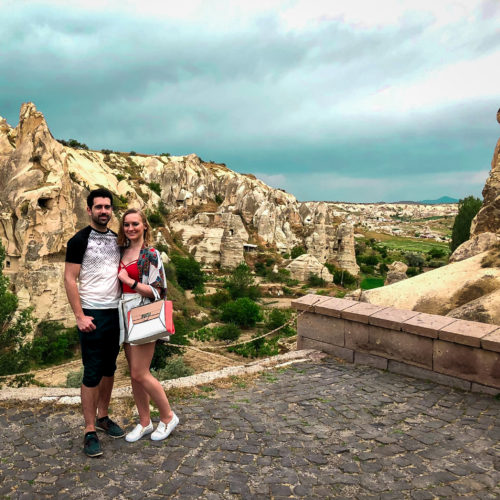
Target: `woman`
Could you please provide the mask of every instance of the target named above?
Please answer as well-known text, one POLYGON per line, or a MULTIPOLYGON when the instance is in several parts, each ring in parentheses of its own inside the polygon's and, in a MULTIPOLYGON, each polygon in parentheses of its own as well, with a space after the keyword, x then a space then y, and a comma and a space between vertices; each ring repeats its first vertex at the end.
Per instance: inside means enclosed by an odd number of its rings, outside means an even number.
MULTIPOLYGON (((162 262, 159 252, 153 248, 148 246, 149 238, 147 219, 141 211, 136 209, 128 209, 123 216, 118 235, 118 244, 123 248, 118 275, 123 287, 123 292, 120 310, 121 342, 124 340, 126 313, 131 307, 137 307, 146 297, 146 302, 166 297, 166 281, 162 262)), ((180 421, 171 408, 163 388, 160 383, 150 372, 150 365, 155 349, 156 341, 148 343, 139 345, 132 345, 125 342, 124 347, 130 370, 132 387, 135 402, 138 410, 140 421, 134 429, 126 435, 125 439, 129 442, 136 441, 145 435, 151 433, 151 439, 156 441, 167 438, 180 421), (149 402, 151 397, 160 412, 160 421, 154 433, 150 415, 149 402)))

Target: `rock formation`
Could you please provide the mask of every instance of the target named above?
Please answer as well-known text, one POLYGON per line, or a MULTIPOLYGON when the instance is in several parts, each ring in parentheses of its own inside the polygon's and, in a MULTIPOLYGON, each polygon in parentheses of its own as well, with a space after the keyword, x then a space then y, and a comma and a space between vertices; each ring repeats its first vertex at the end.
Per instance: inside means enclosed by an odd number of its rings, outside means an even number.
MULTIPOLYGON (((22 307, 33 305, 37 319, 67 320, 72 317, 65 295, 62 278, 66 242, 75 232, 88 224, 85 201, 89 190, 101 186, 109 189, 116 195, 117 215, 127 207, 136 207, 152 212, 169 212, 167 226, 155 229, 155 240, 164 244, 164 236, 174 232, 199 262, 233 268, 243 259, 243 244, 250 243, 288 254, 294 246, 301 245, 322 262, 330 260, 354 273, 358 270, 355 262, 353 230, 328 204, 298 203, 294 196, 278 189, 271 188, 253 176, 234 172, 222 164, 204 162, 194 154, 179 157, 136 155, 123 153, 89 151, 64 146, 53 138, 43 116, 31 102, 21 107, 19 124, 14 129, 0 116, 0 239, 6 250, 5 273, 9 275, 22 307)), ((118 229, 115 217, 110 227, 118 229)))
POLYGON ((388 270, 386 279, 384 285, 388 285, 407 279, 408 277, 406 274, 408 267, 404 262, 396 261, 388 266, 388 270))
MULTIPOLYGON (((499 139, 494 150, 491 166, 490 174, 482 191, 483 199, 483 205, 473 221, 471 227, 471 237, 486 232, 490 232, 500 234, 500 139, 499 139)), ((498 120, 498 112, 497 117, 498 120)))
POLYGON ((325 266, 314 256, 307 254, 303 254, 292 261, 286 268, 290 273, 291 278, 304 282, 308 280, 311 275, 316 275, 330 284, 333 280, 333 276, 325 266))

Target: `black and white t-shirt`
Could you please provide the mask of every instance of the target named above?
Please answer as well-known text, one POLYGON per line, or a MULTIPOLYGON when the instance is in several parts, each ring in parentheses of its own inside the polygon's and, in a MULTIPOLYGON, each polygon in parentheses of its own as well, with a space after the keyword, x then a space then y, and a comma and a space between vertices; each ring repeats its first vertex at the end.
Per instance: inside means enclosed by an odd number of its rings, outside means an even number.
POLYGON ((90 225, 77 233, 68 241, 65 262, 81 264, 79 279, 79 291, 82 308, 90 309, 100 309, 117 308, 121 290, 117 275, 120 258, 120 251, 116 240, 118 235, 109 229, 105 232, 96 231, 90 225))

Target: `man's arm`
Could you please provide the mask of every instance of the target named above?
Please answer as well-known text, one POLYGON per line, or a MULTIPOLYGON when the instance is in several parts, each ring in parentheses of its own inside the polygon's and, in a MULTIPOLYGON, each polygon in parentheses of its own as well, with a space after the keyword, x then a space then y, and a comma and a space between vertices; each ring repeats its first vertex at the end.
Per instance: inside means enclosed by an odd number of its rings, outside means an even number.
POLYGON ((84 332, 90 332, 96 329, 96 327, 92 321, 95 318, 85 315, 82 309, 77 283, 77 279, 80 273, 81 265, 74 263, 66 262, 65 264, 64 281, 67 297, 75 316, 78 329, 84 332))

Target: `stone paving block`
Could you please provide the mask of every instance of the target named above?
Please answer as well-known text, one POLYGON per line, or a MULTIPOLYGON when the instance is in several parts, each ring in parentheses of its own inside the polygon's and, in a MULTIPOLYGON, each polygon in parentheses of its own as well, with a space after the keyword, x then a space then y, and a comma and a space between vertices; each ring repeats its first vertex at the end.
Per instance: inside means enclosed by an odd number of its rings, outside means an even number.
POLYGON ((371 315, 381 311, 387 307, 375 305, 369 303, 359 302, 354 305, 341 311, 341 317, 348 320, 355 321, 363 323, 368 323, 371 315))
POLYGON ((498 329, 488 334, 481 339, 481 347, 488 350, 493 351, 500 352, 500 327, 498 329))
POLYGON ((427 369, 399 362, 391 359, 388 363, 388 370, 398 374, 431 381, 451 387, 463 390, 470 390, 471 386, 470 382, 457 377, 446 375, 427 369))
POLYGON ((359 364, 371 366, 383 370, 387 369, 388 362, 387 358, 382 357, 369 354, 358 351, 354 353, 354 363, 359 364))
POLYGON ((318 314, 322 314, 328 316, 340 318, 341 316, 341 311, 342 311, 359 303, 359 302, 347 299, 338 298, 334 297, 330 297, 329 299, 315 306, 315 312, 318 314))
POLYGON ((481 339, 498 329, 498 326, 470 321, 460 320, 456 320, 456 321, 440 329, 438 334, 440 340, 447 341, 470 346, 477 347, 481 347, 481 339))
POLYGON ((345 329, 346 348, 367 353, 376 356, 397 360, 431 369, 433 352, 432 347, 432 339, 411 334, 404 332, 391 330, 370 325, 354 322, 346 322, 345 329))
POLYGON ((338 346, 344 346, 344 320, 305 312, 302 316, 297 319, 297 331, 299 336, 307 337, 307 338, 338 346))
POLYGON ((418 312, 399 309, 389 307, 374 313, 369 318, 368 323, 372 325, 390 329, 392 330, 399 331, 402 329, 402 323, 418 315, 418 312))
POLYGON ((315 349, 329 354, 333 356, 344 360, 350 363, 354 362, 354 354, 353 350, 342 347, 329 344, 319 341, 305 337, 299 337, 297 343, 298 349, 315 349))
POLYGON ((500 388, 500 353, 478 349, 472 347, 451 342, 446 342, 439 340, 435 340, 434 344, 433 367, 434 371, 461 378, 481 384, 497 388, 500 388))
POLYGON ((309 312, 314 312, 316 306, 330 299, 330 297, 323 296, 314 294, 308 294, 296 299, 291 301, 291 307, 301 311, 305 310, 309 312))
POLYGON ((402 330, 407 332, 421 335, 433 338, 438 338, 438 331, 442 328, 448 326, 452 323, 456 322, 457 318, 453 318, 423 313, 418 313, 417 315, 404 321, 402 325, 402 330))

